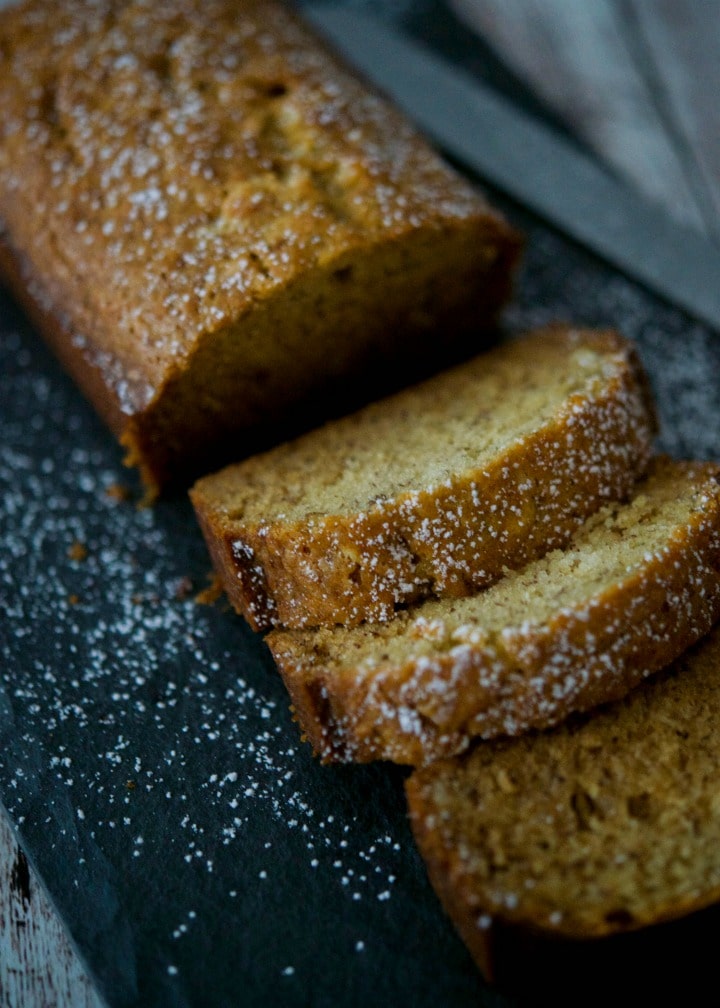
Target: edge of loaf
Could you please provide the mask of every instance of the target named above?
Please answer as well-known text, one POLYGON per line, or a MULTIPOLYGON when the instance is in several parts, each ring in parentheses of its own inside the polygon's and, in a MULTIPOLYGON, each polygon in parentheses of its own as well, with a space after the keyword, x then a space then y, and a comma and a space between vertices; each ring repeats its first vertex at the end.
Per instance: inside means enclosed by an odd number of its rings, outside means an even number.
POLYGON ((396 611, 427 597, 460 597, 487 586, 507 572, 567 543, 572 534, 603 502, 624 498, 649 461, 656 424, 649 384, 633 346, 616 332, 554 325, 510 341, 466 363, 281 446, 201 479, 190 494, 217 572, 232 605, 258 630, 391 620, 396 611))
POLYGON ((345 410, 355 385, 362 400, 467 352, 510 294, 520 238, 468 183, 447 166, 391 105, 357 79, 295 15, 272 0, 159 0, 157 4, 27 0, 0 13, 0 100, 0 267, 60 358, 120 439, 151 491, 174 479, 185 479, 279 439, 280 433, 345 410))
POLYGON ((710 629, 720 616, 720 467, 712 463, 682 463, 659 457, 628 503, 606 505, 584 523, 570 545, 507 575, 484 591, 462 599, 430 600, 397 614, 391 622, 305 631, 275 630, 266 639, 287 687, 305 737, 324 762, 364 762, 379 758, 418 766, 463 751, 473 738, 493 738, 553 726, 569 715, 618 698, 668 664, 710 629))
MULTIPOLYGON (((613 954, 631 970, 619 979, 648 983, 642 962, 657 968, 677 932, 669 924, 694 913, 704 954, 715 930, 697 913, 720 901, 719 822, 713 771, 717 764, 716 740, 720 724, 720 627, 715 630, 666 670, 618 702, 586 716, 574 717, 556 729, 515 739, 481 743, 462 756, 438 762, 412 774, 405 783, 413 832, 437 895, 487 980, 515 987, 526 968, 534 984, 544 981, 556 992, 559 968, 576 964, 575 977, 591 964, 608 971, 613 954), (644 957, 632 960, 634 950, 644 957)), ((680 968, 687 985, 687 963, 680 968)))

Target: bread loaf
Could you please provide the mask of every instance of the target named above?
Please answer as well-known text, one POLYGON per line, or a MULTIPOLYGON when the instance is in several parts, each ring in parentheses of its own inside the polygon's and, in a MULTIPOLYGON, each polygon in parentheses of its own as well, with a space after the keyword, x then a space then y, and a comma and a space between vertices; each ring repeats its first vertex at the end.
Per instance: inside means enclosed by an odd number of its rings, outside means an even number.
POLYGON ((580 523, 604 502, 624 497, 648 462, 655 422, 644 375, 632 347, 614 332, 579 330, 559 326, 537 332, 277 448, 202 479, 190 493, 217 571, 232 603, 257 630, 276 625, 295 628, 391 619, 397 610, 428 596, 458 597, 489 585, 508 568, 517 568, 550 549, 563 546, 580 523))
POLYGON ((395 110, 351 75, 288 10, 271 0, 159 0, 151 5, 135 0, 28 0, 0 13, 0 268, 37 320, 58 354, 121 440, 151 489, 243 455, 314 415, 344 411, 352 389, 366 402, 375 387, 408 381, 415 367, 434 370, 450 353, 469 352, 463 339, 489 323, 509 292, 519 238, 472 188, 440 160, 395 110))
POLYGON ((679 462, 660 458, 626 505, 608 504, 586 521, 567 548, 552 552, 470 598, 430 600, 397 614, 391 622, 309 631, 274 631, 266 638, 291 695, 300 726, 324 761, 365 761, 379 758, 418 765, 464 750, 472 738, 520 734, 532 728, 552 726, 571 714, 619 697, 670 662, 707 631, 720 616, 720 466, 679 462))
MULTIPOLYGON (((620 935, 686 915, 720 900, 720 805, 717 782, 720 771, 720 629, 715 629, 703 642, 623 700, 589 716, 576 716, 552 731, 478 745, 470 753, 414 772, 406 786, 413 830, 436 891, 486 977, 510 984, 528 968, 526 953, 531 953, 536 967, 544 956, 556 964, 563 941, 566 966, 574 961, 589 963, 589 939, 620 935)), ((686 987, 689 979, 680 943, 666 964, 658 954, 664 934, 646 935, 646 949, 656 942, 652 973, 637 977, 635 986, 646 989, 654 975, 659 986, 676 958, 686 987)), ((599 944, 595 960, 599 981, 618 945, 599 944)), ((559 977, 545 974, 554 995, 559 977)), ((705 948, 712 943, 714 931, 706 931, 705 948)), ((530 981, 540 980, 531 970, 530 981)))

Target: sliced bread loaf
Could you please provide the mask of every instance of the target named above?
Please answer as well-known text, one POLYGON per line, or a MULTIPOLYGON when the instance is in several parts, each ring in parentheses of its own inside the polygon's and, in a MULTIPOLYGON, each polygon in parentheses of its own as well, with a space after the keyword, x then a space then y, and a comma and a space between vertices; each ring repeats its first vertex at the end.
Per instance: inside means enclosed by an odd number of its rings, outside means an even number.
MULTIPOLYGON (((438 895, 486 977, 514 982, 528 964, 517 957, 532 952, 537 965, 546 954, 554 957, 561 939, 573 939, 570 956, 588 962, 580 940, 623 933, 682 916, 720 900, 720 645, 720 627, 674 665, 619 702, 591 715, 578 715, 552 731, 477 745, 469 754, 416 771, 406 783, 413 830, 438 895)), ((601 942, 602 964, 609 964, 609 944, 601 942)), ((664 965, 656 951, 654 970, 661 978, 664 965)))
POLYGON ((0 6, 0 270, 29 308, 59 357, 121 440, 152 491, 171 481, 185 481, 307 422, 308 416, 327 417, 355 394, 365 403, 373 391, 396 386, 410 370, 424 374, 465 353, 509 296, 521 239, 464 178, 449 168, 395 108, 349 70, 285 4, 269 0, 29 0, 0 6))
POLYGON ((557 550, 500 580, 485 591, 464 599, 430 600, 398 614, 391 622, 311 631, 275 631, 266 638, 291 695, 300 725, 324 761, 366 761, 379 758, 418 765, 463 750, 471 738, 519 734, 531 728, 554 725, 570 714, 622 696, 646 676, 664 667, 707 631, 720 615, 720 466, 657 460, 629 503, 607 505, 587 521, 566 550, 557 550))
POLYGON ((552 327, 513 342, 280 447, 198 481, 191 495, 217 571, 232 603, 257 630, 276 625, 297 628, 390 619, 398 608, 427 596, 458 597, 489 585, 508 568, 517 568, 551 549, 565 545, 576 528, 605 501, 623 498, 648 462, 655 420, 646 381, 632 347, 615 333, 552 327))

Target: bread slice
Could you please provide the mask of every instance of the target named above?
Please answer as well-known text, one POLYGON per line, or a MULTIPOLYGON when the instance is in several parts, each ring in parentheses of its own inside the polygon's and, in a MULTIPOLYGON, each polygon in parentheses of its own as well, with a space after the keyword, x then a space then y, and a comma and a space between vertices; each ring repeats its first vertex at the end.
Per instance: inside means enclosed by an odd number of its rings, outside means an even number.
POLYGON ((427 596, 462 596, 494 582, 508 567, 515 568, 568 541, 575 528, 603 502, 624 497, 649 458, 655 421, 645 378, 631 346, 615 333, 556 327, 533 333, 290 443, 200 480, 190 493, 217 570, 233 605, 258 630, 278 625, 295 628, 391 619, 397 609, 427 596))
MULTIPOLYGON (((485 976, 503 981, 505 970, 521 974, 528 966, 519 956, 533 950, 537 964, 544 952, 552 954, 561 939, 573 940, 569 956, 578 957, 581 940, 620 934, 686 915, 720 900, 720 627, 666 670, 621 701, 590 715, 576 716, 552 731, 478 745, 467 754, 414 772, 406 784, 413 831, 437 893, 485 976)), ((608 946, 601 943, 598 960, 608 964, 608 946)), ((662 978, 663 960, 656 957, 653 970, 662 978)))
POLYGON ((414 367, 425 374, 467 352, 468 334, 489 326, 510 292, 520 237, 472 186, 441 159, 396 109, 351 73, 287 6, 270 0, 128 0, 120 5, 79 0, 26 0, 0 13, 0 269, 29 307, 56 352, 122 441, 151 489, 200 474, 277 440, 280 434, 343 410, 354 393, 365 403, 373 388, 404 383, 414 367))
POLYGON ((531 728, 554 725, 572 713, 621 696, 647 676, 668 664, 710 628, 720 614, 720 465, 675 462, 659 458, 629 503, 606 505, 582 527, 568 548, 555 551, 474 596, 455 600, 431 600, 398 614, 391 622, 311 631, 275 631, 266 638, 288 688, 302 729, 325 762, 385 759, 418 765, 463 750, 471 738, 521 734, 531 728))

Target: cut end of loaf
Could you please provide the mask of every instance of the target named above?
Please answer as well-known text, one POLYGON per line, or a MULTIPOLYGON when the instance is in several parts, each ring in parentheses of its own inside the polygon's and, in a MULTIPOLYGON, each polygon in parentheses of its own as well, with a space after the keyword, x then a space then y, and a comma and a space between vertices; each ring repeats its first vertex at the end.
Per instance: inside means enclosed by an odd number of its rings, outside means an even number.
POLYGON ((474 224, 425 226, 399 240, 374 240, 344 253, 339 264, 310 268, 262 297, 239 320, 204 336, 185 366, 166 383, 142 414, 133 418, 130 437, 144 476, 161 486, 187 480, 264 449, 340 413, 347 411, 471 353, 489 339, 497 312, 508 295, 516 251, 510 230, 498 221, 481 220, 474 224))

